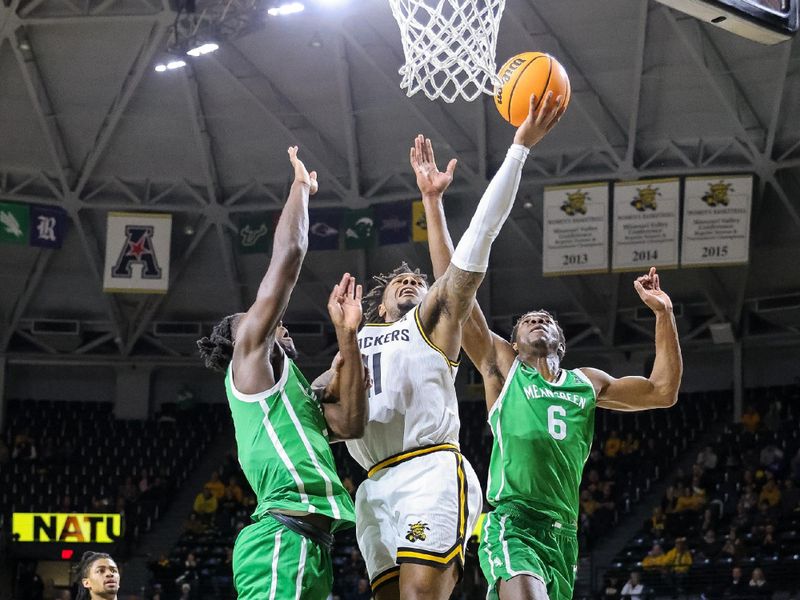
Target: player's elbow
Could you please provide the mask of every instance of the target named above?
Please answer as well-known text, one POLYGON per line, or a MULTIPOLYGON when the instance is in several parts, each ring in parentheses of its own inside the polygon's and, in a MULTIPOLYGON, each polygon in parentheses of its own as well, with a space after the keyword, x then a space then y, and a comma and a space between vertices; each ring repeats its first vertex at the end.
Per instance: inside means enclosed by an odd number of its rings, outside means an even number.
POLYGON ((655 390, 651 397, 651 403, 653 408, 669 408, 677 404, 678 398, 678 390, 671 387, 665 389, 655 390))

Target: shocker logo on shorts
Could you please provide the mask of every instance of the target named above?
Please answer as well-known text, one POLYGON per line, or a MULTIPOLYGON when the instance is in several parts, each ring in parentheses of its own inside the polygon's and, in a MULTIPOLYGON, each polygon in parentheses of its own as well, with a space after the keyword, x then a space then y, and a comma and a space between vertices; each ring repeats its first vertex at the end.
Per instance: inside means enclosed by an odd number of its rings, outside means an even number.
POLYGON ((409 530, 405 537, 409 542, 425 541, 427 537, 425 531, 429 531, 430 529, 427 524, 420 521, 416 522, 409 525, 409 530))

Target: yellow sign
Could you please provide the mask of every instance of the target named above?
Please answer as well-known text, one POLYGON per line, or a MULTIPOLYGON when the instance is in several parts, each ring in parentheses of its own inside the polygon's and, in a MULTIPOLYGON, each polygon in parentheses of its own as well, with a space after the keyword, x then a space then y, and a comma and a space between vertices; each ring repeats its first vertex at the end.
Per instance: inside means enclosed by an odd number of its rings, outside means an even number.
POLYGON ((415 242, 426 242, 428 239, 427 225, 424 207, 422 200, 412 202, 412 240, 415 242))
POLYGON ((122 534, 122 519, 120 514, 39 513, 14 513, 12 519, 12 539, 17 542, 60 543, 115 543, 122 534))

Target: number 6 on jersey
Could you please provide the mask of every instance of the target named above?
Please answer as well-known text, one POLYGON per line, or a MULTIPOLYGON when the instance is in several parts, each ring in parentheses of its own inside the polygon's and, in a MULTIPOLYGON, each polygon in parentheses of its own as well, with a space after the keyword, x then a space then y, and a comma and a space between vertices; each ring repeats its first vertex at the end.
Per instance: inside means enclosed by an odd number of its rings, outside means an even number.
POLYGON ((567 424, 563 420, 556 418, 556 415, 563 417, 565 417, 567 413, 563 407, 556 405, 551 405, 548 409, 547 413, 548 417, 548 430, 551 436, 556 440, 562 440, 566 438, 567 432, 567 424))

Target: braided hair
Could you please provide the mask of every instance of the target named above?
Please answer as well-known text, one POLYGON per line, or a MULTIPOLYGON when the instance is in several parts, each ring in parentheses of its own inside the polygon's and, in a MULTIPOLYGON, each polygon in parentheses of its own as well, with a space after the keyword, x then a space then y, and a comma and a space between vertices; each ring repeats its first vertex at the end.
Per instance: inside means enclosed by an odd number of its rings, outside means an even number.
POLYGON ((91 596, 89 590, 82 585, 82 580, 89 577, 89 573, 94 562, 101 559, 113 560, 111 556, 107 553, 87 551, 83 554, 78 566, 78 590, 76 600, 90 600, 91 596))
POLYGON ((391 272, 372 276, 377 283, 364 297, 362 302, 364 306, 364 319, 365 323, 378 323, 383 322, 379 314, 379 307, 382 303, 385 289, 389 282, 396 277, 406 273, 410 273, 420 278, 427 283, 427 275, 421 272, 419 268, 413 269, 404 261, 391 272))
POLYGON ((557 353, 559 360, 563 360, 565 353, 566 342, 563 330, 554 316, 544 309, 529 311, 520 316, 513 327, 510 339, 512 344, 516 342, 518 327, 524 318, 531 314, 541 314, 550 318, 556 326, 558 333, 559 348, 558 348, 557 353))
POLYGON ((225 317, 214 327, 210 336, 204 337, 197 341, 200 356, 204 361, 207 368, 220 372, 226 372, 233 356, 233 327, 234 321, 237 315, 230 315, 225 317))

